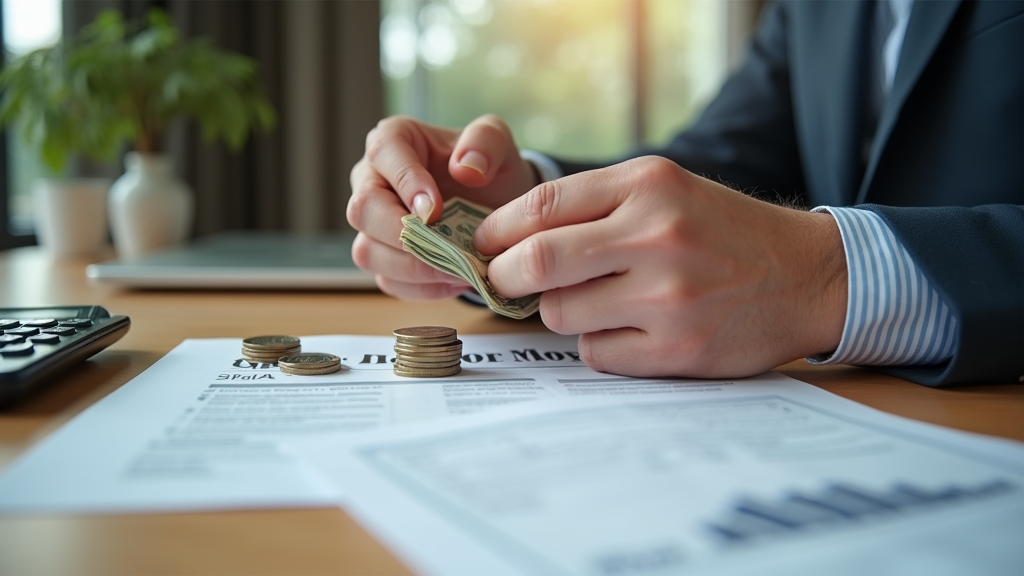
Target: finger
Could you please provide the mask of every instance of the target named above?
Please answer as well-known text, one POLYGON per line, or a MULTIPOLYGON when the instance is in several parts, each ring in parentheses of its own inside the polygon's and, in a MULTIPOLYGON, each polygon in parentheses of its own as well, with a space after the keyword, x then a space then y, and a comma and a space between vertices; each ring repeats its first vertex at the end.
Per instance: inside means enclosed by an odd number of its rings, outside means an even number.
POLYGON ((538 232, 500 254, 489 263, 487 273, 490 283, 499 294, 508 298, 512 298, 577 284, 611 274, 621 274, 629 269, 631 252, 620 248, 621 230, 613 220, 606 219, 563 227, 538 232))
POLYGON ((401 218, 410 212, 381 176, 369 168, 369 164, 361 161, 353 170, 352 179, 353 190, 346 209, 346 219, 358 231, 397 249, 402 247, 400 236, 403 225, 401 218))
POLYGON ((524 162, 520 157, 511 132, 507 125, 498 117, 490 114, 479 117, 464 128, 453 151, 449 163, 449 172, 457 181, 468 186, 479 187, 491 182, 502 167, 524 162))
POLYGON ((427 168, 431 153, 436 155, 439 141, 428 137, 422 126, 412 119, 393 117, 381 121, 367 136, 366 157, 371 165, 399 196, 406 207, 426 222, 439 215, 442 199, 437 184, 427 168))
POLYGON ((578 343, 580 357, 588 366, 597 371, 636 377, 660 377, 669 376, 691 378, 732 378, 750 376, 749 369, 741 365, 737 367, 735 361, 725 361, 720 357, 703 353, 691 353, 704 347, 701 343, 667 340, 664 336, 658 337, 655 333, 631 327, 581 334, 578 343))
POLYGON ((522 196, 496 210, 485 219, 477 229, 474 236, 474 244, 480 252, 486 255, 498 254, 528 237, 541 231, 599 219, 607 216, 621 203, 622 187, 615 167, 576 174, 538 185, 522 196))
POLYGON ((405 283, 421 283, 428 284, 443 283, 456 286, 463 290, 468 289, 468 285, 457 277, 438 270, 424 263, 411 254, 377 241, 360 232, 354 241, 352 251, 353 261, 361 268, 374 274, 405 283))
POLYGON ((455 297, 466 290, 466 286, 457 286, 445 283, 408 283, 381 276, 375 277, 378 286, 384 293, 398 298, 412 300, 435 300, 455 297))
POLYGON ((636 327, 637 316, 636 307, 630 304, 631 297, 638 293, 630 274, 608 276, 596 279, 573 286, 544 292, 541 297, 539 310, 544 324, 552 331, 561 334, 582 334, 627 327, 636 327))
POLYGON ((656 344, 648 333, 636 328, 627 327, 616 329, 582 334, 579 338, 578 345, 580 357, 589 367, 597 371, 639 377, 665 375, 658 372, 658 364, 650 362, 651 350, 656 349, 652 344, 656 344))

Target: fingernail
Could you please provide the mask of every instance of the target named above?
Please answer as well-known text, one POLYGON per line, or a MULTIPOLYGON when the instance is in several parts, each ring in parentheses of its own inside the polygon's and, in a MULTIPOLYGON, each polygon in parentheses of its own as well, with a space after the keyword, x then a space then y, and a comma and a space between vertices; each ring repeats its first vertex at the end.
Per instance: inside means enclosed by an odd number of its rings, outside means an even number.
POLYGON ((488 164, 487 159, 479 152, 471 150, 465 153, 459 161, 459 165, 475 171, 482 175, 486 175, 488 164))
POLYGON ((414 212, 424 223, 428 222, 434 208, 434 204, 429 194, 424 192, 422 192, 415 195, 412 203, 414 212))

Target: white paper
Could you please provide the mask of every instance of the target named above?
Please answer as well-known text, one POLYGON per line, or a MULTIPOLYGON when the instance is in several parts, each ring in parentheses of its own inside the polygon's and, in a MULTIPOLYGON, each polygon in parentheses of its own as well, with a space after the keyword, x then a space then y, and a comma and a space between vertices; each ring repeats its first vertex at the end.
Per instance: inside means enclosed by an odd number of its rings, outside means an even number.
POLYGON ((292 446, 346 492, 346 508, 419 573, 442 575, 573 575, 754 574, 903 575, 1024 574, 1024 447, 1017 443, 965 434, 880 413, 788 379, 777 377, 746 385, 739 383, 714 390, 645 397, 564 399, 522 405, 459 419, 438 420, 357 435, 295 442, 292 446))
MULTIPOLYGON (((640 395, 669 391, 684 395, 755 386, 764 379, 738 383, 698 381, 636 380, 592 372, 577 359, 576 338, 547 333, 493 336, 464 336, 463 373, 446 379, 408 379, 392 375, 393 337, 342 336, 302 336, 303 350, 330 352, 343 357, 344 370, 328 376, 284 376, 274 367, 240 361, 240 339, 189 339, 130 382, 82 413, 9 466, 0 477, 0 512, 35 511, 103 512, 335 505, 342 494, 282 447, 281 441, 341 435, 425 419, 444 418, 537 399, 594 395, 640 395)), ((772 374, 766 380, 814 389, 772 374)))

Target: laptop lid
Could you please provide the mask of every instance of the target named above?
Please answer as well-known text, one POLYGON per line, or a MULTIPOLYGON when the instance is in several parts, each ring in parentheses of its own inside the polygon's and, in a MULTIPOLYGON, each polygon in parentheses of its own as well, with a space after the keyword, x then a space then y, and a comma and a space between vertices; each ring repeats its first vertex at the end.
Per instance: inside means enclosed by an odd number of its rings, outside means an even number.
POLYGON ((143 288, 265 289, 272 288, 329 289, 363 289, 376 287, 372 275, 358 268, 351 259, 351 251, 355 232, 311 235, 257 231, 238 231, 221 233, 205 237, 183 246, 129 260, 117 259, 87 266, 86 275, 91 283, 96 284, 143 288))

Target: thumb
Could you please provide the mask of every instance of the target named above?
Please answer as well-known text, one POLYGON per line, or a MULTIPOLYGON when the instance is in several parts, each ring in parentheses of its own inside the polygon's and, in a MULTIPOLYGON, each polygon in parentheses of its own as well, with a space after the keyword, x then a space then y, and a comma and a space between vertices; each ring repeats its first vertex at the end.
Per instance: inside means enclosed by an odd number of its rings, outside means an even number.
POLYGON ((449 172, 455 180, 466 186, 477 187, 489 184, 501 170, 511 163, 523 164, 509 127, 496 115, 484 115, 471 122, 462 132, 449 160, 449 172))

